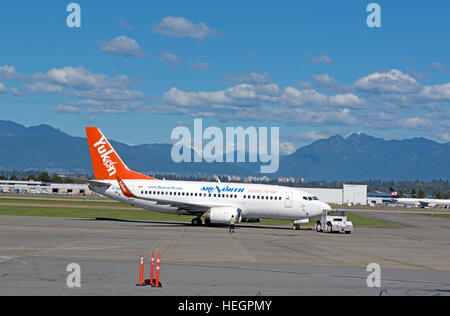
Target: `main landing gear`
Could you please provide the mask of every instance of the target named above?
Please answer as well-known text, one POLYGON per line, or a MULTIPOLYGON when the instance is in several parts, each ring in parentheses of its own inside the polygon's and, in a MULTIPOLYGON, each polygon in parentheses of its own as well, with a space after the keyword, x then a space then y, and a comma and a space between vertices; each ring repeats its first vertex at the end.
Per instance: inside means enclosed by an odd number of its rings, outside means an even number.
POLYGON ((193 226, 198 226, 202 225, 202 219, 199 217, 195 218, 194 218, 191 223, 192 223, 193 226))
POLYGON ((293 224, 292 229, 295 230, 300 230, 301 228, 300 229, 300 225, 296 224, 293 224))

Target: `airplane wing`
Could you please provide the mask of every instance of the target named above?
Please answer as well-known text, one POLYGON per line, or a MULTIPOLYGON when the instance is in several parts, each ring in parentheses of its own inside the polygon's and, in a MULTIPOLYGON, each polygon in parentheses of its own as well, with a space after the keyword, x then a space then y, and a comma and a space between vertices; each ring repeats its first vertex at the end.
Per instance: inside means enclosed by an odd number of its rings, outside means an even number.
MULTIPOLYGON (((186 211, 192 214, 202 214, 209 210, 209 209, 213 207, 217 207, 217 205, 210 205, 190 203, 183 202, 169 201, 152 197, 138 197, 133 194, 126 185, 123 180, 118 177, 116 177, 120 187, 123 194, 129 198, 132 198, 154 202, 158 205, 162 205, 169 206, 175 208, 179 210, 186 211)), ((225 206, 230 206, 228 205, 222 205, 225 206)))

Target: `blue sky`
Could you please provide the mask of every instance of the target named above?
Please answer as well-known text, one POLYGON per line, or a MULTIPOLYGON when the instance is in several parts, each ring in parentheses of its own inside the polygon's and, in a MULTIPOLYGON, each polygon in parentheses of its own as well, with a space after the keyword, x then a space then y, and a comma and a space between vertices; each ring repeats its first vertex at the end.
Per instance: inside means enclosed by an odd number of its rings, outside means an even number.
POLYGON ((288 151, 317 139, 336 134, 347 135, 353 132, 362 132, 389 139, 422 136, 441 142, 450 142, 450 29, 447 24, 450 5, 447 1, 376 1, 381 7, 381 28, 368 28, 366 6, 372 1, 166 1, 159 3, 152 1, 77 1, 81 8, 81 28, 67 28, 65 7, 71 2, 58 0, 40 2, 20 1, 1 4, 0 27, 2 42, 0 53, 0 93, 1 119, 10 120, 26 125, 49 124, 75 136, 83 136, 85 125, 99 126, 107 136, 116 140, 133 144, 166 142, 173 128, 179 125, 191 126, 194 118, 204 118, 204 126, 279 126, 283 150, 288 151))

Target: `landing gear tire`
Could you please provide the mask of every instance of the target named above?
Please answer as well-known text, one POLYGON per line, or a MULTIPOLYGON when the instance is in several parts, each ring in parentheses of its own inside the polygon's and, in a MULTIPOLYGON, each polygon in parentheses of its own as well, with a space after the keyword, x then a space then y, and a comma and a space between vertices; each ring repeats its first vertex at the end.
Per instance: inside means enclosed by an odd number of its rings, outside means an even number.
POLYGON ((329 222, 327 225, 327 233, 332 233, 332 226, 329 222))
POLYGON ((201 218, 194 218, 191 223, 192 223, 193 226, 198 226, 202 225, 202 221, 201 218))
POLYGON ((316 231, 318 232, 322 232, 322 227, 320 222, 319 221, 316 225, 316 231))

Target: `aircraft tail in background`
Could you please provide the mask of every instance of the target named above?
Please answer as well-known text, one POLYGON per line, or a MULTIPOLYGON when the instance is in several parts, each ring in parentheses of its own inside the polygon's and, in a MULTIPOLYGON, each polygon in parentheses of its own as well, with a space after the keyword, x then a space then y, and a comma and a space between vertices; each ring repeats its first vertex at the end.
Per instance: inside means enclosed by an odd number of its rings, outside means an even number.
POLYGON ((395 198, 398 197, 398 193, 396 189, 392 187, 389 188, 390 190, 391 195, 395 198))

